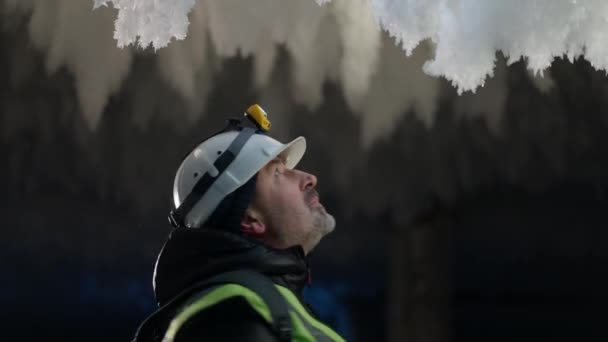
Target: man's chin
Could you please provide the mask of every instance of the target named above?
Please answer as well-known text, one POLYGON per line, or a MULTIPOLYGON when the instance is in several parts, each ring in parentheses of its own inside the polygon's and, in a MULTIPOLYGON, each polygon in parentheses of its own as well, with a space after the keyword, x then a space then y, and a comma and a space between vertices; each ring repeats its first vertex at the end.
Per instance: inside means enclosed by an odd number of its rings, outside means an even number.
POLYGON ((321 241, 323 237, 332 232, 335 228, 336 223, 335 219, 332 215, 327 213, 324 210, 322 216, 315 218, 317 219, 314 232, 313 233, 312 238, 309 242, 308 248, 306 251, 307 253, 313 250, 321 241))
POLYGON ((331 233, 335 229, 336 223, 335 218, 330 214, 324 211, 324 235, 331 233))

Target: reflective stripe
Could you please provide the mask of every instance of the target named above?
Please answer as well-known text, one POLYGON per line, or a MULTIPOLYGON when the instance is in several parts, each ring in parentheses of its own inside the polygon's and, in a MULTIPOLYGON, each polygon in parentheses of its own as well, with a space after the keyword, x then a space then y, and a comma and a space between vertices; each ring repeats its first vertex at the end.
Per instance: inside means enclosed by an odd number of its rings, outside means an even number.
POLYGON ((319 321, 315 319, 305 310, 303 306, 293 293, 288 289, 284 287, 276 285, 277 287, 282 294, 299 315, 303 317, 306 322, 329 338, 330 341, 337 341, 341 342, 346 341, 330 328, 324 324, 319 321))
POLYGON ((300 318, 298 314, 291 310, 290 314, 292 323, 292 341, 305 342, 316 342, 317 340, 311 333, 305 326, 300 318))
POLYGON ((331 342, 335 341, 328 336, 322 331, 314 327, 303 317, 298 313, 295 310, 291 312, 296 315, 300 320, 309 333, 313 336, 313 341, 320 342, 331 342))
MULTIPOLYGON (((218 287, 190 304, 172 320, 169 327, 164 336, 163 342, 172 342, 181 326, 190 318, 200 311, 217 304, 224 300, 237 296, 241 296, 245 298, 251 307, 267 321, 265 322, 272 323, 272 316, 269 309, 261 297, 254 292, 243 286, 234 284, 227 284, 218 287)), ((311 342, 331 341, 344 342, 345 340, 330 328, 311 316, 293 293, 288 289, 282 286, 275 285, 290 306, 290 315, 292 323, 292 341, 311 342)))
POLYGON ((227 284, 215 289, 206 295, 192 303, 188 306, 173 319, 163 338, 163 342, 168 342, 173 341, 178 330, 188 319, 200 311, 212 306, 224 300, 237 296, 241 296, 245 298, 252 308, 262 316, 267 322, 272 323, 272 319, 270 311, 262 299, 254 292, 240 285, 232 284, 227 284))

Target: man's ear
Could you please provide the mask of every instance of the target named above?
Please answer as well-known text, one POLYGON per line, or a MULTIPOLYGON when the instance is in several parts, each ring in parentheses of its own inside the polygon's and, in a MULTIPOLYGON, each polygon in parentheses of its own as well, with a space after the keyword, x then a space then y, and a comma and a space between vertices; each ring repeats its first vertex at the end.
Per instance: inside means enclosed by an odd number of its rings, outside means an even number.
POLYGON ((241 231, 249 235, 256 236, 260 236, 264 234, 266 230, 266 226, 262 219, 260 213, 256 210, 250 207, 245 211, 245 215, 241 221, 241 231))

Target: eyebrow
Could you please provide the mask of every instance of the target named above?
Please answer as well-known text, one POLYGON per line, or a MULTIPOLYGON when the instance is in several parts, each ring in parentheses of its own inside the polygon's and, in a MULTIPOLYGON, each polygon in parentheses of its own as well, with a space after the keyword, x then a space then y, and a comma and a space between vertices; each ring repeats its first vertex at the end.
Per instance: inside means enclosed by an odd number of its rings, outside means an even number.
POLYGON ((286 159, 283 157, 278 156, 276 157, 272 160, 271 159, 270 164, 280 163, 282 164, 286 164, 286 159))
POLYGON ((285 160, 279 157, 277 157, 267 163, 265 167, 265 169, 272 169, 274 165, 281 164, 285 165, 285 160))

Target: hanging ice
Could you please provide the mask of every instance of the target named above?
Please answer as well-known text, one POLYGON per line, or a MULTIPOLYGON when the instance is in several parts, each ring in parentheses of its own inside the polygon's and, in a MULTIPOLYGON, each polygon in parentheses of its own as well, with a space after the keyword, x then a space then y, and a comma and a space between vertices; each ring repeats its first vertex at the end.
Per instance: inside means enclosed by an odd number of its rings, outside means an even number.
MULTIPOLYGON (((507 56, 510 63, 524 59, 532 72, 540 73, 550 65, 554 58, 564 56, 572 60, 582 54, 595 68, 605 70, 608 66, 608 49, 604 43, 608 35, 608 0, 519 0, 499 1, 477 0, 365 0, 373 10, 375 17, 381 28, 387 31, 405 51, 408 56, 421 41, 428 39, 436 44, 435 56, 424 64, 423 69, 429 75, 446 77, 460 92, 474 89, 483 85, 487 77, 493 75, 497 49, 507 56)), ((187 35, 188 21, 187 16, 194 4, 194 0, 94 0, 96 7, 111 2, 119 11, 115 34, 119 46, 139 43, 143 48, 151 44, 157 49, 166 46, 172 38, 182 39, 187 35)), ((295 7, 289 3, 264 8, 273 12, 265 14, 280 23, 284 17, 306 16, 308 12, 289 13, 295 7)), ((353 35, 343 34, 348 31, 357 32, 359 25, 369 25, 366 20, 348 20, 349 27, 342 27, 342 39, 351 40, 353 35)), ((256 2, 241 2, 239 6, 230 6, 235 13, 255 13, 256 2)), ((238 26, 246 31, 248 25, 269 25, 273 23, 249 21, 238 26)), ((350 1, 346 4, 352 7, 363 6, 359 1, 350 1)), ((332 0, 316 0, 317 4, 325 6, 332 0)), ((345 41, 343 46, 356 46, 350 41, 345 41)), ((229 32, 239 32, 233 28, 229 32)), ((246 51, 252 48, 243 46, 246 51)), ((378 52, 369 51, 377 56, 378 52)))
POLYGON ((187 29, 189 24, 188 15, 194 5, 195 0, 158 0, 154 1, 146 0, 94 0, 94 8, 106 6, 109 1, 119 10, 118 18, 115 23, 115 38, 118 42, 118 47, 123 47, 138 42, 142 48, 147 48, 150 44, 156 49, 164 47, 174 38, 181 40, 185 38, 187 33, 187 29))

